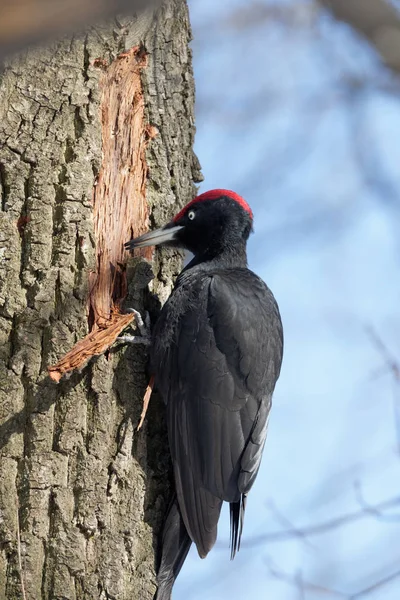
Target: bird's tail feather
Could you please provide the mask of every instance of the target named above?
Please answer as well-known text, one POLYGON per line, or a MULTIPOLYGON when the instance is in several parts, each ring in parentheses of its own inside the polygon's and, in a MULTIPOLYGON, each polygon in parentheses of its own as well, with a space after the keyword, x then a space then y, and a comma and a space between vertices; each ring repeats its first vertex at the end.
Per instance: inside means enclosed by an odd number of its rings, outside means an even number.
POLYGON ((237 502, 230 502, 230 517, 231 539, 231 560, 233 560, 236 554, 240 549, 241 538, 243 529, 244 517, 247 499, 247 495, 242 493, 240 500, 237 502))
POLYGON ((172 588, 186 558, 192 542, 188 534, 180 512, 176 496, 174 495, 169 508, 164 526, 162 537, 161 558, 157 577, 158 589, 154 600, 171 600, 172 588))

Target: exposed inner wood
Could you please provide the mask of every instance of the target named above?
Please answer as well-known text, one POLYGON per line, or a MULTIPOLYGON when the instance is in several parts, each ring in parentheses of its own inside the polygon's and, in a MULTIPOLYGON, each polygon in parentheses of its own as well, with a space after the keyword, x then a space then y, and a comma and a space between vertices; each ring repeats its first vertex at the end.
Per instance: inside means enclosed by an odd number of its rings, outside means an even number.
MULTIPOLYGON (((138 46, 120 55, 104 72, 101 79, 102 94, 101 105, 102 139, 102 165, 93 189, 94 230, 95 235, 97 268, 90 276, 89 318, 90 334, 76 344, 59 362, 48 369, 50 376, 57 382, 64 373, 81 367, 90 357, 105 351, 116 339, 120 333, 133 319, 133 315, 120 315, 120 305, 127 292, 125 269, 127 255, 123 245, 128 240, 145 232, 148 228, 148 209, 146 201, 146 189, 147 169, 145 153, 148 142, 156 133, 145 123, 144 104, 140 72, 147 64, 146 55, 138 46)), ((151 249, 147 248, 142 254, 151 257, 151 249)))
POLYGON ((147 412, 154 385, 155 381, 155 377, 153 374, 151 377, 144 396, 143 401, 143 406, 141 414, 139 423, 137 427, 138 432, 141 428, 144 422, 147 412))
POLYGON ((108 322, 106 328, 97 328, 94 332, 89 334, 81 340, 55 365, 48 367, 49 377, 58 383, 62 376, 69 372, 82 367, 91 357, 104 353, 110 345, 110 339, 113 343, 122 330, 126 328, 134 319, 134 314, 129 314, 122 315, 115 313, 108 322))

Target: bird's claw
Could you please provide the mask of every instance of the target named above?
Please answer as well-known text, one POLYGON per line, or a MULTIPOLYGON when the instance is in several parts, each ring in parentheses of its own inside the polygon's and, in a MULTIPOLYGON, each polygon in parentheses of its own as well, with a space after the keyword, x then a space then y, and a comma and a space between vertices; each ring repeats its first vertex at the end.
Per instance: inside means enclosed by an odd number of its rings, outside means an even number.
POLYGON ((130 308, 126 311, 134 314, 135 318, 135 322, 138 329, 140 333, 140 336, 132 335, 127 335, 119 336, 116 341, 121 343, 136 344, 141 344, 147 346, 151 345, 150 320, 150 314, 146 311, 144 321, 139 311, 135 310, 137 309, 130 308))
POLYGON ((146 313, 146 324, 145 324, 141 315, 140 312, 135 309, 131 308, 129 308, 126 312, 134 314, 135 318, 135 321, 140 333, 143 337, 148 337, 149 333, 148 331, 149 327, 149 321, 148 323, 149 316, 147 312, 146 313))
POLYGON ((141 336, 125 335, 123 336, 119 336, 117 339, 118 342, 130 344, 141 344, 147 346, 151 345, 151 339, 147 337, 141 336))

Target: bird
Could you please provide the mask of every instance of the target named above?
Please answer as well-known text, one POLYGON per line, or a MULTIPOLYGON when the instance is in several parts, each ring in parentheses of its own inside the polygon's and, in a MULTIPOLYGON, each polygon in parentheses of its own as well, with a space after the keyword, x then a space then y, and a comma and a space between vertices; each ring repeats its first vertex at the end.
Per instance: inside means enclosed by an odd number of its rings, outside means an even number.
POLYGON ((192 543, 196 545, 199 556, 204 559, 215 543, 221 508, 224 501, 230 503, 231 560, 240 547, 247 496, 257 476, 266 438, 272 395, 280 373, 283 354, 283 330, 278 305, 272 293, 263 280, 247 267, 247 241, 253 229, 253 212, 244 198, 230 190, 216 189, 201 194, 194 198, 163 227, 135 238, 125 244, 126 249, 157 245, 172 246, 190 251, 194 256, 178 276, 173 291, 163 307, 153 329, 150 351, 150 370, 155 376, 155 383, 166 405, 166 416, 169 444, 173 467, 175 492, 168 509, 161 540, 161 555, 157 578, 158 586, 156 600, 170 600, 173 586, 192 543))

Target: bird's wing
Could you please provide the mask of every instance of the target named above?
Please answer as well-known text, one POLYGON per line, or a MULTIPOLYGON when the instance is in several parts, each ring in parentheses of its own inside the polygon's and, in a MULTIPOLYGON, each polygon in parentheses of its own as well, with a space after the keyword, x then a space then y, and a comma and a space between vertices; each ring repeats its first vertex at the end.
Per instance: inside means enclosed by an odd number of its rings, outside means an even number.
POLYGON ((282 352, 282 332, 278 309, 272 294, 261 280, 249 271, 244 270, 204 276, 193 300, 179 322, 176 342, 168 353, 168 375, 167 412, 169 436, 179 503, 185 524, 201 555, 205 555, 215 542, 216 528, 222 501, 237 502, 250 488, 258 470, 266 434, 266 425, 272 393, 279 374, 282 352))

